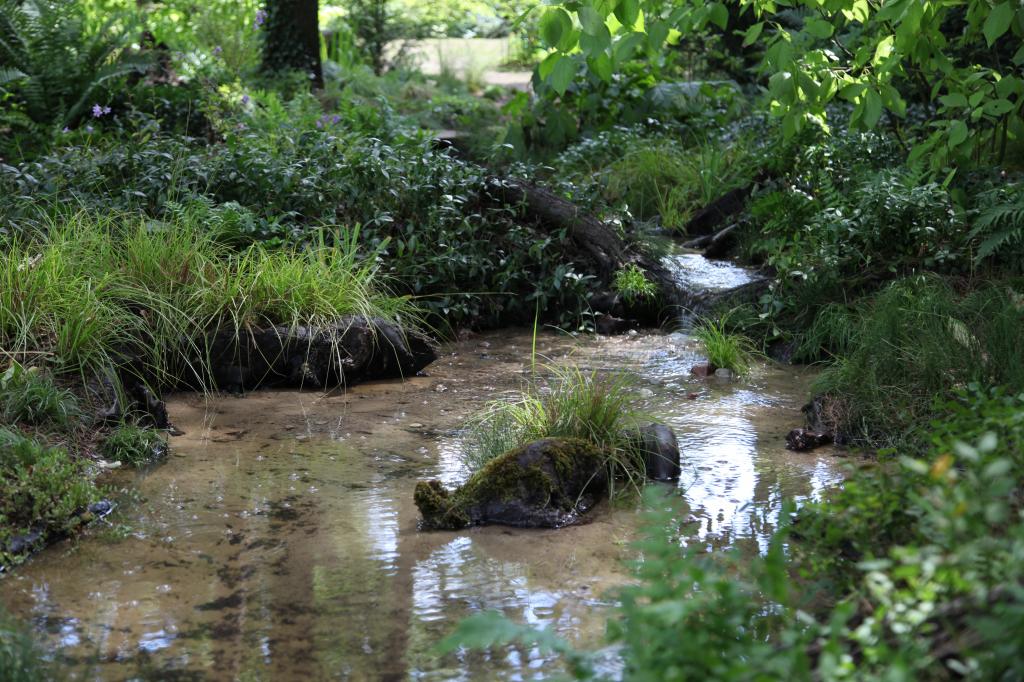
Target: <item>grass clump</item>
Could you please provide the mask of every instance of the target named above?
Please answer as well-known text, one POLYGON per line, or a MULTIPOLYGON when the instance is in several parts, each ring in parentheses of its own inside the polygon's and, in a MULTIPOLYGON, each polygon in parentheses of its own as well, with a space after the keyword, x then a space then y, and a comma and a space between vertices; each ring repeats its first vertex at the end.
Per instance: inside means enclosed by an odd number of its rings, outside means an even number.
POLYGON ((68 390, 57 387, 49 377, 39 372, 37 367, 25 367, 17 363, 12 363, 0 376, 0 422, 39 425, 50 423, 60 426, 67 426, 73 418, 79 415, 77 398, 68 390))
POLYGON ((631 263, 616 272, 612 286, 628 302, 653 300, 658 293, 657 286, 647 278, 643 270, 635 264, 631 263))
POLYGON ((837 359, 820 377, 815 386, 816 393, 827 396, 832 427, 855 442, 876 447, 896 446, 908 439, 915 440, 934 415, 934 398, 972 383, 988 386, 1003 386, 1013 391, 1024 390, 1024 368, 1019 359, 1024 356, 1024 295, 1010 283, 991 284, 967 291, 957 291, 950 283, 939 278, 922 276, 899 281, 882 290, 875 298, 848 309, 844 317, 838 309, 827 309, 828 318, 819 325, 831 333, 818 333, 837 355, 837 359))
POLYGON ((754 357, 753 345, 747 337, 728 331, 726 316, 717 320, 711 319, 703 319, 694 330, 694 335, 704 347, 709 363, 716 368, 728 369, 737 375, 742 376, 748 373, 754 357))
POLYGON ((609 452, 617 474, 627 477, 631 482, 642 483, 644 471, 643 458, 630 432, 639 426, 644 417, 632 406, 635 399, 630 378, 621 374, 603 376, 593 372, 585 372, 576 367, 552 368, 553 375, 547 386, 533 384, 513 400, 501 400, 490 403, 475 417, 466 437, 463 457, 468 470, 476 471, 501 454, 543 438, 571 438, 589 442, 609 452))
POLYGON ((100 454, 105 459, 112 462, 117 461, 130 463, 135 466, 140 466, 161 456, 166 452, 166 440, 153 429, 147 429, 131 423, 126 423, 119 426, 104 440, 99 449, 100 454))

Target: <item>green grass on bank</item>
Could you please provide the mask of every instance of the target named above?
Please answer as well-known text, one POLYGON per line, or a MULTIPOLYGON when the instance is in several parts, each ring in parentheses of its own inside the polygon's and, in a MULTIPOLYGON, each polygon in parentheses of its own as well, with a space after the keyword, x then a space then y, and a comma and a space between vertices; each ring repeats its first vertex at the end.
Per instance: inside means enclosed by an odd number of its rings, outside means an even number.
MULTIPOLYGON (((347 315, 386 318, 406 325, 415 323, 415 314, 407 299, 389 296, 378 280, 373 254, 360 252, 357 230, 326 229, 320 243, 310 248, 271 251, 257 244, 235 253, 187 215, 170 224, 121 215, 105 216, 81 212, 50 220, 44 231, 8 240, 0 254, 0 348, 5 356, 27 365, 41 366, 81 382, 109 375, 127 350, 143 354, 149 375, 161 380, 186 369, 180 365, 200 355, 206 336, 216 329, 242 330, 259 325, 326 326, 347 315)), ((204 368, 190 367, 200 381, 204 368)))

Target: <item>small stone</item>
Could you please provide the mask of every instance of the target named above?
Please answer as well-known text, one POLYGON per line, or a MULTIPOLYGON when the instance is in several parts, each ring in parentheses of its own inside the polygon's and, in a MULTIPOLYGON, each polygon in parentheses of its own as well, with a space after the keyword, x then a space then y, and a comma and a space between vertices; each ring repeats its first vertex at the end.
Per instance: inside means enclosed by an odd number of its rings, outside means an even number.
POLYGON ((700 378, 706 378, 711 375, 714 374, 715 370, 714 366, 709 363, 704 363, 702 364, 694 365, 691 369, 691 375, 700 378))
POLYGON ((409 425, 410 428, 423 428, 424 424, 418 422, 414 422, 410 424, 409 425))
POLYGON ((638 389, 637 393, 639 397, 647 399, 647 398, 651 398, 655 396, 655 392, 649 388, 645 388, 638 389))
POLYGON ((438 384, 434 389, 434 391, 440 393, 445 392, 449 389, 446 385, 442 384, 438 384))
POLYGON ((638 335, 638 331, 634 329, 630 329, 627 333, 629 336, 633 336, 634 337, 638 335))
POLYGON ((699 396, 700 394, 696 392, 691 392, 687 394, 687 398, 690 400, 696 400, 699 396))
POLYGON ((714 375, 717 379, 730 380, 734 378, 734 374, 733 371, 727 368, 719 368, 715 370, 714 375))

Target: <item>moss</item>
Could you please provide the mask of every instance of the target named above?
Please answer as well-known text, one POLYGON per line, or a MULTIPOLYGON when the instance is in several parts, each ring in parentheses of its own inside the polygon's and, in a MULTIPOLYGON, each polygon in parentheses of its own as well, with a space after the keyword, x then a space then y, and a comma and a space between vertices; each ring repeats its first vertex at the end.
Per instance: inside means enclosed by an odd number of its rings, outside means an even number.
POLYGON ((423 527, 455 529, 491 520, 490 516, 497 514, 498 520, 516 525, 547 525, 541 520, 553 518, 552 511, 573 512, 581 494, 603 486, 603 476, 606 453, 589 442, 575 439, 545 439, 509 451, 491 461, 456 490, 449 492, 437 481, 417 483, 414 498, 424 518, 423 527), (521 518, 521 523, 515 523, 517 515, 521 518))
POLYGON ((451 495, 438 480, 417 482, 414 493, 414 500, 423 517, 423 527, 429 529, 444 529, 457 530, 470 524, 470 519, 463 509, 457 508, 451 495))

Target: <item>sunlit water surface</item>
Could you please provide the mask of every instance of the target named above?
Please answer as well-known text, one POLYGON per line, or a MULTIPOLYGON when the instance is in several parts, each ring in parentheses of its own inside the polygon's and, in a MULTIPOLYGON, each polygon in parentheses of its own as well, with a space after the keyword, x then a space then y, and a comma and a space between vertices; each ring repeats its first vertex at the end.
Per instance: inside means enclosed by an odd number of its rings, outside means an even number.
MULTIPOLYGON (((521 646, 437 658, 431 650, 465 615, 496 608, 517 621, 551 629, 583 647, 600 648, 613 588, 631 579, 625 567, 638 518, 634 508, 597 508, 583 525, 557 530, 522 530, 488 526, 460 532, 419 533, 412 492, 417 479, 436 477, 454 485, 466 476, 459 456, 466 417, 488 400, 510 394, 530 376, 530 333, 504 330, 450 345, 423 378, 361 385, 343 393, 257 392, 244 398, 179 396, 168 402, 172 419, 185 435, 172 438, 170 460, 144 473, 119 472, 112 483, 129 491, 113 515, 78 541, 53 545, 0 583, 0 601, 41 633, 74 678, 99 680, 542 679, 560 669, 547 653, 521 646)), ((799 422, 810 376, 799 370, 761 366, 739 383, 691 379, 689 369, 701 359, 691 338, 679 333, 578 339, 546 332, 537 345, 546 363, 575 363, 586 369, 634 372, 647 408, 677 430, 685 467, 679 486, 695 541, 713 549, 738 544, 755 552, 772 532, 783 497, 808 498, 840 478, 827 449, 803 455, 783 449, 783 435, 799 422)))

